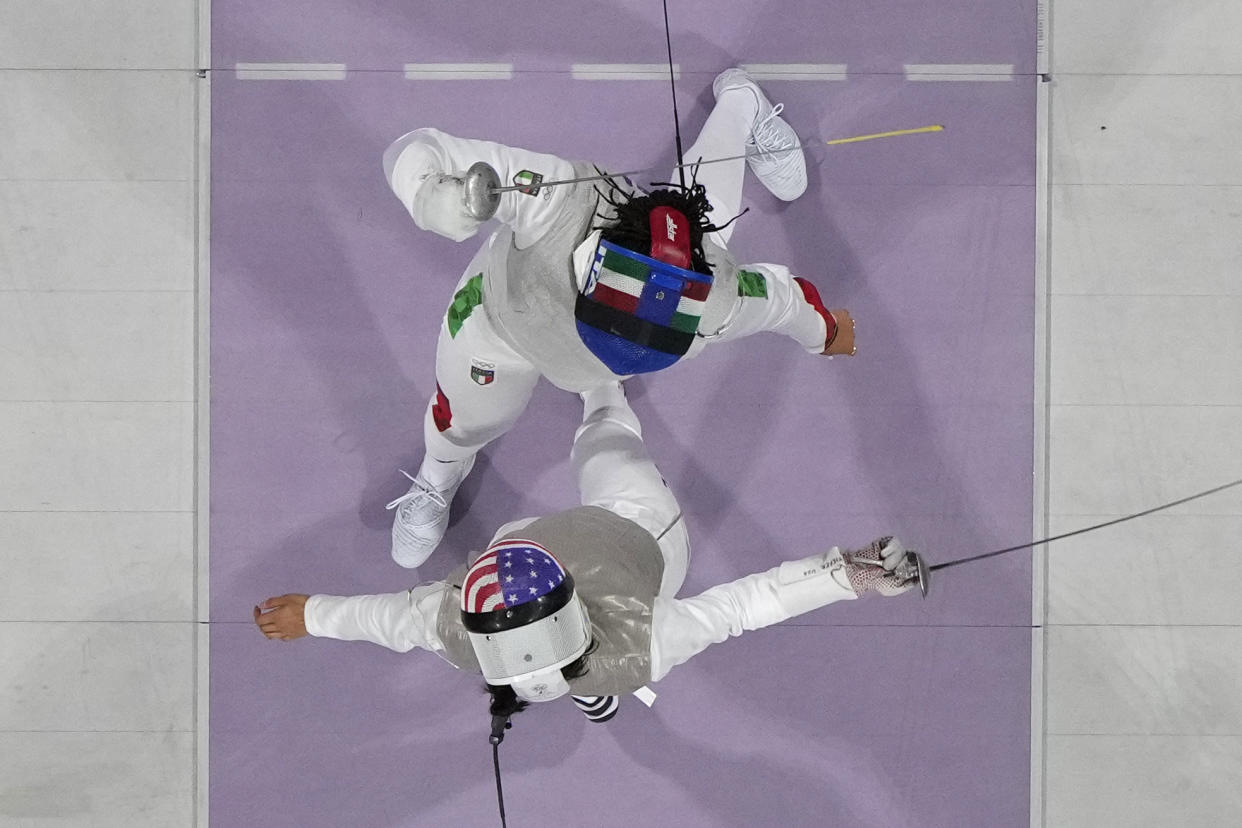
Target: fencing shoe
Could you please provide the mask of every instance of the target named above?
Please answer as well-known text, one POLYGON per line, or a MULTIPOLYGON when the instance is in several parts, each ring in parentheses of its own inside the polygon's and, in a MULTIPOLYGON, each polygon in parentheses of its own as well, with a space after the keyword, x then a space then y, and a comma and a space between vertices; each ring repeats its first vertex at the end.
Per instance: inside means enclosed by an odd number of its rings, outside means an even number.
POLYGON ((792 128, 780 115, 783 110, 783 104, 772 105, 761 89, 742 68, 730 68, 718 75, 713 83, 714 96, 718 99, 724 92, 736 89, 743 89, 753 94, 757 102, 757 111, 746 146, 747 161, 750 168, 763 185, 776 197, 786 201, 794 200, 804 193, 807 186, 805 158, 797 135, 792 128))
POLYGON ((392 528, 391 556, 396 563, 407 568, 416 568, 426 561, 438 545, 447 528, 450 514, 449 506, 458 488, 475 464, 472 456, 464 465, 459 477, 446 488, 439 488, 428 483, 421 475, 414 477, 403 471, 401 472, 413 482, 407 493, 387 504, 387 509, 396 511, 392 528))

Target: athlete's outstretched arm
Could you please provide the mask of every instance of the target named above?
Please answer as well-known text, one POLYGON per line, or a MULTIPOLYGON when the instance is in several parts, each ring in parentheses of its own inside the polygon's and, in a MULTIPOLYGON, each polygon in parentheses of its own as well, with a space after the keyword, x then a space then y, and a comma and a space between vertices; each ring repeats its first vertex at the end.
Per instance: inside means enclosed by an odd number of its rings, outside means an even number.
POLYGON ((514 229, 516 245, 524 248, 537 240, 550 227, 569 194, 568 187, 538 188, 538 181, 573 178, 574 168, 570 162, 555 156, 508 146, 490 141, 455 137, 434 128, 421 128, 402 136, 385 150, 383 161, 385 176, 391 188, 419 227, 459 242, 474 235, 482 224, 465 213, 465 202, 460 177, 476 162, 483 161, 495 169, 503 183, 530 185, 530 192, 512 191, 503 193, 495 218, 514 229))
POLYGON ((369 641, 399 652, 407 652, 416 647, 438 651, 443 648, 435 631, 435 618, 446 584, 434 581, 399 593, 342 597, 338 596, 293 594, 270 598, 254 608, 255 622, 269 639, 290 640, 308 635, 354 641, 369 641))
POLYGON ((732 313, 717 332, 699 330, 710 338, 723 342, 741 338, 764 331, 779 333, 791 337, 810 353, 833 355, 853 355, 855 351, 855 322, 847 310, 826 308, 815 285, 807 279, 793 276, 786 266, 768 263, 741 265, 738 269, 738 296, 732 313))
POLYGON ((710 646, 751 630, 757 630, 841 600, 852 600, 868 592, 894 596, 914 587, 914 583, 900 583, 890 572, 906 551, 897 539, 883 538, 860 552, 844 555, 838 547, 804 559, 786 562, 761 573, 754 574, 709 589, 699 595, 684 599, 657 597, 652 618, 652 681, 661 679, 672 669, 710 646), (861 560, 875 560, 876 566, 852 562, 861 560))

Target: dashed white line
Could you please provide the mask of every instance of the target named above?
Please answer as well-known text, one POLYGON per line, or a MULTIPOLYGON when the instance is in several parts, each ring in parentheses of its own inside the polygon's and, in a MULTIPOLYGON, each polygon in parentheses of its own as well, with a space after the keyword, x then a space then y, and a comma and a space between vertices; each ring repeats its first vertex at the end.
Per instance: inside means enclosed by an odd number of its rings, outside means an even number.
POLYGON ((346 65, 333 63, 236 63, 235 68, 236 79, 245 80, 341 80, 346 78, 346 65))
POLYGON ((755 80, 795 80, 818 81, 843 81, 847 79, 847 64, 788 64, 753 63, 741 65, 755 80))
MULTIPOLYGON (((669 78, 669 68, 667 64, 655 63, 653 64, 572 64, 571 69, 571 77, 577 80, 663 80, 669 78)), ((674 78, 680 78, 680 64, 674 64, 673 69, 674 78)))
MULTIPOLYGON (((905 80, 924 82, 1008 82, 1014 78, 1014 64, 904 64, 905 80)), ((235 76, 242 80, 344 80, 347 75, 347 65, 339 63, 236 63, 235 76)), ((408 63, 403 66, 405 79, 414 80, 511 80, 515 76, 512 63, 408 63)), ((793 64, 754 63, 742 65, 756 80, 843 81, 848 79, 847 64, 793 64)), ((577 80, 665 80, 669 73, 667 64, 652 63, 648 64, 572 64, 571 77, 577 80)), ((680 65, 673 66, 673 78, 680 79, 680 65)))
POLYGON ((408 63, 403 66, 405 79, 416 80, 508 80, 513 78, 514 67, 512 63, 408 63))
POLYGON ((987 82, 1005 82, 1013 80, 1014 66, 1010 64, 906 64, 904 68, 906 81, 938 81, 959 82, 964 81, 987 82))

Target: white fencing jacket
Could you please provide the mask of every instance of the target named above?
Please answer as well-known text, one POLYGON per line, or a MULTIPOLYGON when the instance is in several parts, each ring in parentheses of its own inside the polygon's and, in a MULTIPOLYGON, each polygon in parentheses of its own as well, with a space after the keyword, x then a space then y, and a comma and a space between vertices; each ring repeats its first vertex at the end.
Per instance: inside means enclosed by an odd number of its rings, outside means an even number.
MULTIPOLYGON (((837 546, 826 552, 785 564, 711 588, 694 597, 655 596, 651 624, 651 681, 659 681, 672 669, 710 646, 747 631, 762 628, 832 603, 857 597, 849 585, 842 556, 837 546)), ((420 648, 442 654, 444 647, 436 632, 437 614, 451 584, 438 580, 395 593, 346 597, 313 594, 305 606, 306 628, 312 636, 369 641, 401 653, 420 648)))

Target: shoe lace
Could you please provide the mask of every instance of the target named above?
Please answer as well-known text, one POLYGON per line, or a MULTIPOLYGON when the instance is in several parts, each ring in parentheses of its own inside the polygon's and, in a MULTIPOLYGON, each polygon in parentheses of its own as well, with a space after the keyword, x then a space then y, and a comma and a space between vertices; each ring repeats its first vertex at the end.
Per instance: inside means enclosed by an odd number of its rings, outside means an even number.
POLYGON ((784 146, 786 137, 775 121, 783 110, 783 103, 777 103, 768 114, 752 128, 752 140, 756 148, 760 153, 769 154, 779 151, 788 151, 794 147, 784 146))
POLYGON ((441 494, 404 470, 400 469, 401 474, 411 481, 413 485, 410 490, 400 497, 388 503, 385 508, 391 510, 420 499, 426 498, 432 500, 438 507, 447 508, 447 503, 441 494))

